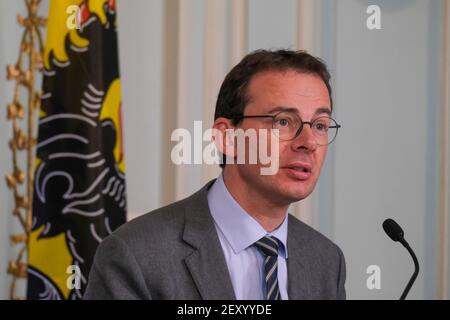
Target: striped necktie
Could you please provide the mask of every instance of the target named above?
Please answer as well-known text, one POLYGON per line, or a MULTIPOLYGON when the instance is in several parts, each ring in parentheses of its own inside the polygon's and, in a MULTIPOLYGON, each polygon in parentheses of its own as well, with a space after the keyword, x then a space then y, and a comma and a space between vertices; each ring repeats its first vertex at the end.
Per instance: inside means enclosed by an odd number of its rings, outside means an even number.
POLYGON ((266 284, 266 300, 281 300, 278 283, 278 250, 280 243, 278 239, 274 237, 270 236, 266 236, 255 242, 255 246, 261 251, 264 257, 265 282, 266 284))

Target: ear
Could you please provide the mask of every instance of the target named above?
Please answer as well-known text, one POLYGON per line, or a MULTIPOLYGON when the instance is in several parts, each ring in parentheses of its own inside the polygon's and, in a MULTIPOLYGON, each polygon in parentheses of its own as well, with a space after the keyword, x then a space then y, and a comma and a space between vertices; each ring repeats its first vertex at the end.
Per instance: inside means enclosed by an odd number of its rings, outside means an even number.
POLYGON ((213 131, 213 138, 217 148, 220 153, 227 156, 229 158, 236 159, 236 149, 234 141, 234 135, 232 135, 226 130, 234 130, 235 126, 231 122, 231 120, 226 118, 220 117, 215 120, 212 127, 213 131))

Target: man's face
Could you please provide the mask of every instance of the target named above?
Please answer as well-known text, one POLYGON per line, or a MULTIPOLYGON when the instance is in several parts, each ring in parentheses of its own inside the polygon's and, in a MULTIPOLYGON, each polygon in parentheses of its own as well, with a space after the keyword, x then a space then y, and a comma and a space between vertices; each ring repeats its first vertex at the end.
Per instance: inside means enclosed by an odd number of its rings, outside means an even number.
MULTIPOLYGON (((284 205, 304 199, 313 191, 320 174, 327 150, 327 146, 318 146, 314 135, 309 125, 304 125, 300 135, 290 141, 279 140, 279 171, 273 175, 261 175, 261 164, 245 164, 236 166, 240 177, 250 186, 274 201, 284 205), (299 166, 308 166, 309 173, 300 172, 299 166)), ((256 115, 277 114, 273 109, 289 108, 304 121, 312 121, 318 117, 331 114, 330 99, 326 85, 321 78, 316 75, 299 73, 295 71, 267 71, 255 75, 249 83, 248 92, 249 102, 244 111, 244 115, 256 115)), ((272 125, 272 118, 245 118, 238 126, 244 130, 252 128, 257 129, 263 128, 270 129, 272 125)))

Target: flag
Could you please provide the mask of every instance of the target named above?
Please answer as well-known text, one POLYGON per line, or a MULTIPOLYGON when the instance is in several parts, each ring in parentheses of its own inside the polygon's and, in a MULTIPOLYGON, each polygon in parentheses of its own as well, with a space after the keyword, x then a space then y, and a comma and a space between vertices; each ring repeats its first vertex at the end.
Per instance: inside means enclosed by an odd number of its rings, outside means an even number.
POLYGON ((97 246, 107 236, 126 221, 125 165, 124 161, 121 119, 121 104, 118 53, 116 11, 115 0, 50 0, 47 35, 44 58, 44 72, 41 106, 39 117, 34 178, 34 189, 32 209, 32 230, 29 242, 27 299, 80 299, 85 291, 89 272, 97 246))

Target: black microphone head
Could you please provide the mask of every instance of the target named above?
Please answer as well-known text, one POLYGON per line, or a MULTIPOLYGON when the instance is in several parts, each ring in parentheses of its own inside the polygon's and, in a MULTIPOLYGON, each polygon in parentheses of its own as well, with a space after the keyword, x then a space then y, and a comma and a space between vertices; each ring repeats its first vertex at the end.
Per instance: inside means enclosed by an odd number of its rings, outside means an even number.
POLYGON ((401 227, 392 219, 386 219, 383 223, 383 228, 386 233, 392 240, 397 242, 398 241, 402 240, 404 237, 404 233, 401 227))

